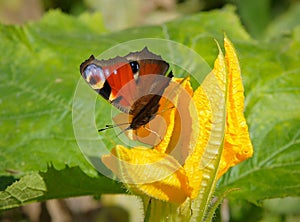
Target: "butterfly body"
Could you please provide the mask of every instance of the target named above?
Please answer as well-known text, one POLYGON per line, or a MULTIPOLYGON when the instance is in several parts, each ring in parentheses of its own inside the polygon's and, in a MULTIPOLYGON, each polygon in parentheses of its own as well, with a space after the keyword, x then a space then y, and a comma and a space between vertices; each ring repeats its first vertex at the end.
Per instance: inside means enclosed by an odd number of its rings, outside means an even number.
POLYGON ((162 96, 156 95, 148 95, 150 96, 145 96, 138 100, 134 103, 130 113, 131 114, 133 115, 132 123, 131 121, 129 128, 134 130, 137 129, 142 126, 147 124, 148 122, 154 118, 159 108, 159 101, 161 97, 162 96), (145 104, 142 110, 138 108, 142 105, 140 104, 145 104))
POLYGON ((92 88, 105 99, 124 113, 127 113, 132 116, 131 120, 125 130, 131 129, 135 130, 145 125, 155 117, 159 108, 159 103, 163 93, 168 86, 173 76, 172 72, 166 74, 169 68, 169 64, 163 60, 160 56, 154 54, 145 47, 142 51, 129 53, 129 54, 123 57, 119 56, 108 60, 97 60, 92 56, 87 60, 81 64, 80 69, 81 75, 92 88))

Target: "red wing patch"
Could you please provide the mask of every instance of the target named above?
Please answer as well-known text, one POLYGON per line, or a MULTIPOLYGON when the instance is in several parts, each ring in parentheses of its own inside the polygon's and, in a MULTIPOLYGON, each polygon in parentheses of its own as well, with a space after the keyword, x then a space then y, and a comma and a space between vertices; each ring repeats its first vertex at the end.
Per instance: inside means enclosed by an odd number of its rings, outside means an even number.
POLYGON ((127 129, 136 129, 146 124, 155 117, 159 107, 159 102, 164 91, 173 76, 171 71, 166 75, 170 65, 159 56, 151 52, 145 47, 142 51, 130 53, 123 57, 119 56, 108 60, 96 60, 93 55, 87 60, 81 64, 80 69, 81 74, 88 84, 104 98, 123 112, 132 115, 132 120, 127 129))

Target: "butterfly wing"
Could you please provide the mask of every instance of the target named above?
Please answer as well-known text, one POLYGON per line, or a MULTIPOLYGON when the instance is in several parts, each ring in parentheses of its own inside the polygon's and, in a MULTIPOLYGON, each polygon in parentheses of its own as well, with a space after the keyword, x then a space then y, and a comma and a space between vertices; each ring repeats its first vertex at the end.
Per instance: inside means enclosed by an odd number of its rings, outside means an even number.
POLYGON ((108 60, 97 60, 92 56, 80 65, 80 71, 82 76, 91 87, 112 104, 122 111, 133 115, 137 115, 143 107, 146 104, 152 100, 143 96, 151 94, 160 96, 151 102, 157 104, 164 90, 168 84, 172 76, 164 77, 169 67, 168 63, 164 61, 161 57, 152 53, 146 48, 146 47, 141 51, 133 52, 123 57, 119 56, 108 60))
POLYGON ((82 76, 91 87, 99 94, 122 111, 128 113, 130 109, 132 99, 131 96, 132 92, 136 91, 135 85, 131 84, 129 88, 123 89, 122 96, 119 92, 122 87, 128 83, 133 80, 133 75, 131 67, 126 58, 122 57, 116 57, 112 59, 106 60, 96 60, 93 55, 83 63, 82 63, 80 67, 80 71, 82 76))
POLYGON ((130 115, 120 114, 118 118, 114 117, 115 122, 119 125, 129 138, 153 145, 160 141, 164 134, 166 129, 161 126, 161 119, 154 118, 159 110, 159 105, 162 95, 169 84, 173 76, 171 71, 166 75, 170 65, 159 56, 152 53, 146 48, 141 51, 133 52, 123 57, 117 57, 107 60, 97 60, 92 56, 80 65, 80 71, 83 77, 89 85, 103 97, 113 105, 125 113, 131 114, 130 115), (157 126, 154 131, 149 128, 149 122, 153 119, 151 126, 157 126))

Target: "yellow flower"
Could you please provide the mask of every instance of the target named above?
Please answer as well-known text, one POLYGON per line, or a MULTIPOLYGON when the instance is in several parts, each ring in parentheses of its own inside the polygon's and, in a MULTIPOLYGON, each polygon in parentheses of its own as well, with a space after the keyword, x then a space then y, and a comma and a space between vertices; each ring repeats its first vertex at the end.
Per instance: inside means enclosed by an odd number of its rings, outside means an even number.
MULTIPOLYGON (((224 38, 225 58, 220 50, 213 69, 199 88, 193 91, 188 79, 175 79, 176 84, 172 90, 179 93, 173 93, 172 99, 161 98, 162 104, 159 111, 160 118, 157 123, 164 122, 165 126, 158 134, 164 137, 159 139, 148 130, 152 121, 147 125, 130 134, 130 138, 142 140, 148 137, 149 141, 158 140, 153 148, 135 147, 130 149, 120 145, 116 146, 109 155, 102 156, 102 161, 133 193, 148 196, 152 198, 173 203, 181 204, 188 199, 193 200, 201 194, 201 189, 209 179, 219 178, 231 167, 252 156, 253 151, 245 118, 243 114, 244 102, 243 88, 238 60, 235 50, 231 42, 226 37, 224 38)), ((168 89, 164 94, 169 94, 168 89)))

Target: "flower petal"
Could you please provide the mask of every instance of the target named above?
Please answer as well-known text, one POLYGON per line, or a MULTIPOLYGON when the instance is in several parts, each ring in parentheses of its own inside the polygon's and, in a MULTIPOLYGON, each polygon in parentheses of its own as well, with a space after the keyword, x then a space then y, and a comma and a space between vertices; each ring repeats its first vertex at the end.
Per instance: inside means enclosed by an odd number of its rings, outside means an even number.
POLYGON ((227 107, 226 132, 225 137, 224 148, 222 156, 219 170, 218 175, 219 177, 227 171, 231 167, 239 163, 253 155, 253 148, 251 143, 247 125, 246 120, 243 113, 244 111, 244 91, 242 83, 241 74, 238 58, 234 47, 230 41, 227 37, 224 38, 225 56, 228 73, 228 77, 227 82, 228 86, 227 91, 227 107))
POLYGON ((197 137, 197 141, 193 151, 189 156, 185 163, 184 168, 189 179, 190 187, 192 187, 192 193, 191 197, 192 199, 197 197, 202 186, 205 189, 208 185, 208 180, 212 180, 213 174, 218 164, 218 155, 220 155, 220 147, 223 138, 222 127, 222 119, 225 119, 225 82, 223 78, 223 85, 219 84, 216 78, 217 73, 225 78, 226 74, 226 69, 224 57, 220 49, 218 57, 214 64, 214 68, 211 73, 209 73, 199 88, 194 92, 193 100, 197 110, 198 121, 193 121, 193 129, 197 137))
POLYGON ((185 160, 188 155, 190 141, 192 130, 192 119, 190 114, 187 108, 191 102, 192 98, 193 91, 188 78, 183 79, 175 78, 173 80, 177 82, 171 90, 176 93, 176 102, 174 98, 174 111, 175 117, 173 117, 174 127, 170 140, 166 143, 162 142, 154 149, 160 150, 164 150, 164 152, 169 154, 173 156, 179 163, 183 164, 185 160))
POLYGON ((190 194, 190 189, 188 185, 188 181, 183 168, 173 157, 167 154, 161 153, 156 150, 142 147, 136 147, 132 149, 129 149, 119 145, 113 149, 111 153, 102 157, 103 162, 123 183, 127 185, 129 189, 135 193, 144 194, 157 199, 178 203, 182 203, 190 194))

